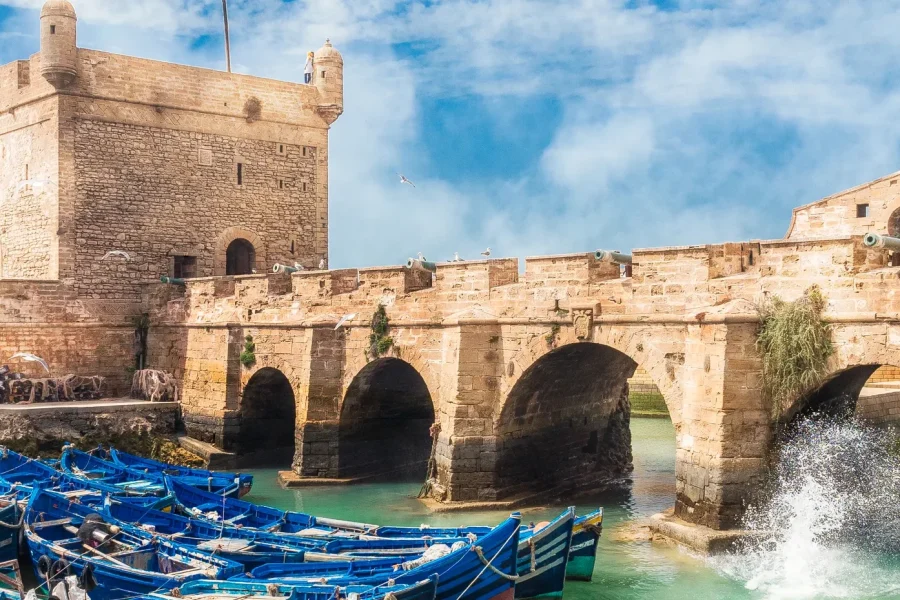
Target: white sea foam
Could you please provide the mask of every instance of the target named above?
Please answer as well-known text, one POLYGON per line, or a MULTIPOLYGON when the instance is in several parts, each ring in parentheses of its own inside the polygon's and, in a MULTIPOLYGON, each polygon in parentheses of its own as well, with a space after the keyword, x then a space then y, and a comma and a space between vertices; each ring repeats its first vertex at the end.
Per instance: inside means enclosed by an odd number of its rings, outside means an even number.
POLYGON ((755 592, 752 596, 771 600, 834 598, 900 598, 900 467, 900 460, 891 451, 892 434, 857 423, 835 422, 814 419, 800 423, 780 450, 778 463, 774 470, 771 488, 758 505, 747 511, 746 528, 760 532, 760 537, 731 554, 711 559, 713 566, 731 578, 744 582, 746 588, 755 592))

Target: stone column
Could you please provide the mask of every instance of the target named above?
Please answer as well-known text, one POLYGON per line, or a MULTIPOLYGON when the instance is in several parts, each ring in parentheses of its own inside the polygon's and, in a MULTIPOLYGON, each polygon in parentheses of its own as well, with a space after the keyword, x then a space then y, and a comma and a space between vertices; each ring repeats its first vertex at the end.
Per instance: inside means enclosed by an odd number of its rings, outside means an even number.
MULTIPOLYGON (((306 477, 339 478, 339 423, 343 386, 342 382, 346 350, 344 334, 325 328, 317 328, 310 331, 309 355, 303 361, 302 369, 307 370, 308 392, 305 417, 297 425, 296 452, 293 469, 297 474, 306 477)), ((298 398, 298 403, 304 402, 298 398)))

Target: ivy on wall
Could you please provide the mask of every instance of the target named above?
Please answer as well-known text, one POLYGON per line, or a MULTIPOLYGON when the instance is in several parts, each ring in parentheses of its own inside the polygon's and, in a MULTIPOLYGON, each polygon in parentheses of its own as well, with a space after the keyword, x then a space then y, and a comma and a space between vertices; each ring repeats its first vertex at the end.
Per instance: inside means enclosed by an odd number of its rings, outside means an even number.
POLYGON ((389 336, 389 322, 384 305, 380 304, 377 309, 372 318, 371 333, 369 339, 369 348, 367 354, 370 360, 374 360, 383 356, 390 352, 394 342, 393 338, 389 336))

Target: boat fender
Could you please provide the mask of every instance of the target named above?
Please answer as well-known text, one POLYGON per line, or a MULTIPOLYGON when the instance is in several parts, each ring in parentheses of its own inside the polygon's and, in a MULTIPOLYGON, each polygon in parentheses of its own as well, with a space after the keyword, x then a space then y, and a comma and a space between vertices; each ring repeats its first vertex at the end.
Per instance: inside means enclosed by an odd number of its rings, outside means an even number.
POLYGON ((88 594, 98 587, 98 583, 94 574, 94 565, 88 562, 84 568, 81 575, 79 577, 79 586, 88 594))
POLYGON ((51 568, 53 563, 49 556, 43 554, 38 560, 36 565, 38 573, 43 579, 48 579, 51 568))
POLYGON ((70 566, 67 560, 63 558, 61 558, 53 563, 49 571, 50 575, 49 579, 52 581, 61 580, 65 578, 69 574, 70 566))

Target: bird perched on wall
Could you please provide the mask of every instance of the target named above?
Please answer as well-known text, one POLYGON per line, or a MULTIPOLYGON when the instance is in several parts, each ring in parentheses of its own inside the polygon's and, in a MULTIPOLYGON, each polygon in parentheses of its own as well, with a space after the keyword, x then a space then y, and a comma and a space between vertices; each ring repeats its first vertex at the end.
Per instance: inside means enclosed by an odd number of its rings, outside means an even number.
POLYGON ((16 189, 17 193, 22 191, 29 186, 35 189, 41 189, 49 185, 53 185, 52 181, 44 179, 31 179, 25 180, 19 182, 16 189))
POLYGON ((397 174, 400 178, 401 184, 407 184, 415 188, 415 184, 411 181, 405 176, 403 174, 397 173, 397 174))
POLYGON ((103 261, 113 257, 117 257, 122 258, 127 261, 130 261, 132 257, 129 253, 121 250, 112 250, 114 251, 109 251, 100 259, 103 261))
POLYGON ((334 329, 336 331, 351 321, 356 318, 357 314, 353 313, 344 316, 340 319, 334 329))
POLYGON ((47 362, 43 359, 33 354, 29 353, 16 353, 9 359, 11 360, 20 359, 26 362, 38 362, 50 375, 50 370, 47 362))
POLYGON ((425 262, 426 260, 422 252, 418 252, 417 259, 420 261, 425 262))
POLYGON ((325 270, 326 266, 326 262, 325 258, 322 258, 320 261, 318 266, 319 270, 325 270))
POLYGON ((480 254, 485 257, 490 257, 492 252, 490 247, 488 247, 485 251, 480 254))
POLYGON ((295 262, 293 267, 299 271, 301 271, 305 270, 305 267, 301 264, 299 262, 295 262))
POLYGON ((458 252, 455 252, 454 255, 453 259, 447 262, 463 262, 463 259, 461 259, 458 252))

